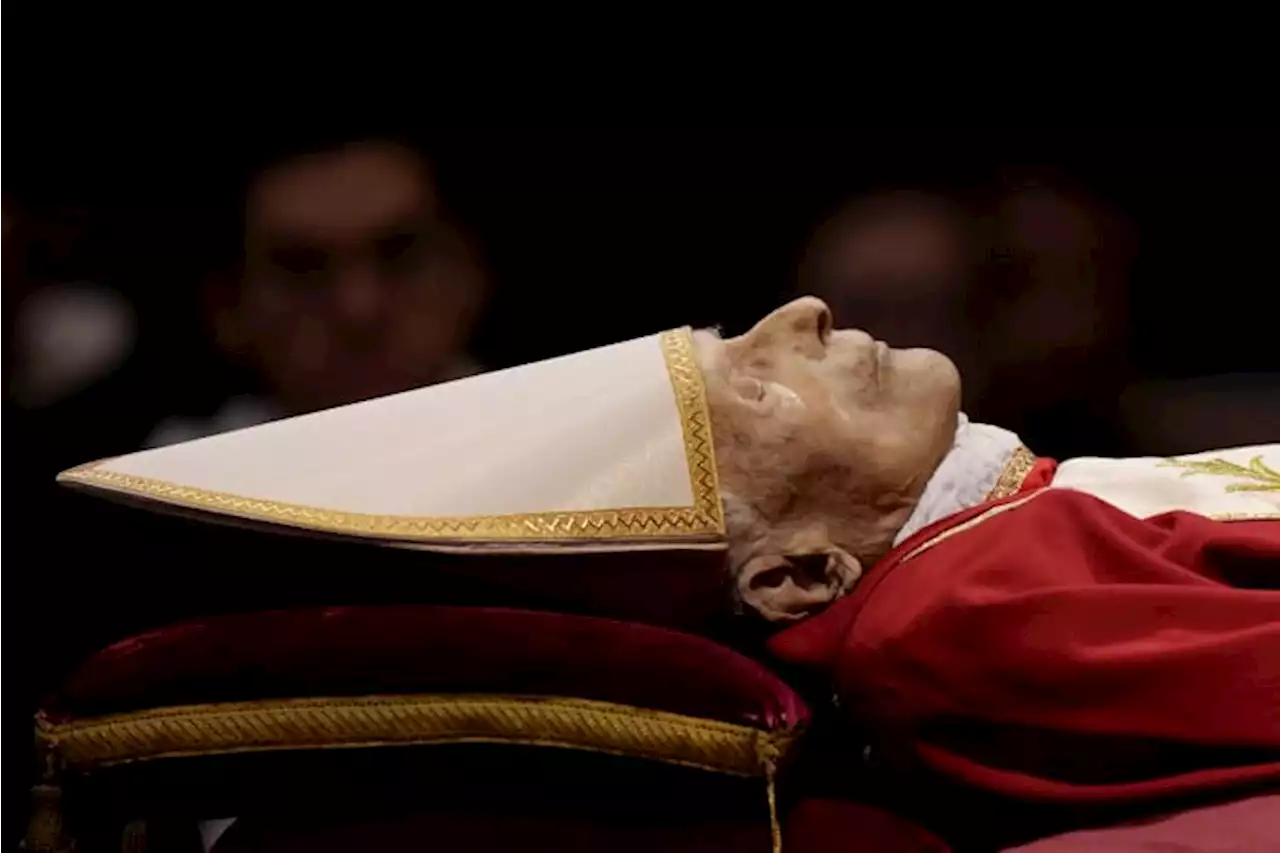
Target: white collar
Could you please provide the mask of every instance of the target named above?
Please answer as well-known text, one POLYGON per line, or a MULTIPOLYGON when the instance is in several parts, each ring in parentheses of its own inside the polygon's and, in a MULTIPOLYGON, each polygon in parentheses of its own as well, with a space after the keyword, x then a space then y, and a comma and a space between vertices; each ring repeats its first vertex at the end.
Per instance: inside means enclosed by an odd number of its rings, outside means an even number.
POLYGON ((1014 432, 987 424, 971 423, 962 412, 959 416, 954 445, 928 482, 917 505, 894 539, 895 546, 923 527, 955 513, 983 502, 995 487, 1001 475, 1022 443, 1014 432))

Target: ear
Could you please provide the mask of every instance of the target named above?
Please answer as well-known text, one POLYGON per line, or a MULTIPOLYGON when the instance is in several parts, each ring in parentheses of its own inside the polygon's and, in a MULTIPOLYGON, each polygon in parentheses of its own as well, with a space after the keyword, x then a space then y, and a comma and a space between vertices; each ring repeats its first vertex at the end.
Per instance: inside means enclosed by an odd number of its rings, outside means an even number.
POLYGON ((737 591, 739 600, 767 621, 780 623, 799 621, 823 609, 848 592, 862 574, 861 563, 845 550, 833 544, 828 543, 816 550, 790 554, 782 553, 756 555, 743 566, 737 575, 737 591))

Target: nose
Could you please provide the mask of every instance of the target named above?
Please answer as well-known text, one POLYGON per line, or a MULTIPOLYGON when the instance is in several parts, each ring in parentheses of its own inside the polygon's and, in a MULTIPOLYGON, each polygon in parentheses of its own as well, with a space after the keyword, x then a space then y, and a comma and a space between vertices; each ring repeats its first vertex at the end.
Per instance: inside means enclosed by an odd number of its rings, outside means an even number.
POLYGON ((769 335, 809 343, 825 344, 833 328, 833 318, 830 308, 822 299, 812 296, 802 296, 777 309, 763 319, 755 328, 769 335))

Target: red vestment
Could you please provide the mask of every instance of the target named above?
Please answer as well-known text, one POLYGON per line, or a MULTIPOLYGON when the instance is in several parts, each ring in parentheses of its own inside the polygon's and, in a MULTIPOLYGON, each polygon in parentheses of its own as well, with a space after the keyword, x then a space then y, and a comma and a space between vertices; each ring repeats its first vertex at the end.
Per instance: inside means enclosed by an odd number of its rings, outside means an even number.
MULTIPOLYGON (((1146 802, 1227 791, 1252 784, 1280 783, 1280 520, 1218 521, 1181 511, 1140 519, 1081 491, 1024 488, 1023 493, 956 514, 914 534, 883 559, 850 594, 827 611, 771 638, 770 651, 784 661, 830 672, 841 706, 866 726, 872 742, 968 789, 1026 802, 1080 807, 1146 802)), ((1050 472, 1041 465, 1025 486, 1041 486, 1050 472)))

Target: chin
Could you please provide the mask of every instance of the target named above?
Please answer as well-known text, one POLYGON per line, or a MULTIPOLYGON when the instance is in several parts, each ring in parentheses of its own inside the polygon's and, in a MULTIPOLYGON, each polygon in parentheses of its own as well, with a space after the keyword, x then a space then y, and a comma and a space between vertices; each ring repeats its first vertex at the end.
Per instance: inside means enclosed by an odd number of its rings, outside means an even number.
POLYGON ((922 348, 915 348, 894 351, 894 369, 910 396, 938 407, 945 418, 953 418, 959 409, 961 394, 961 379, 958 368, 950 358, 938 351, 922 348))
POLYGON ((908 348, 894 351, 895 362, 900 369, 908 369, 914 372, 936 374, 938 381, 945 381, 958 386, 960 378, 957 366, 948 356, 938 351, 925 348, 908 348))

